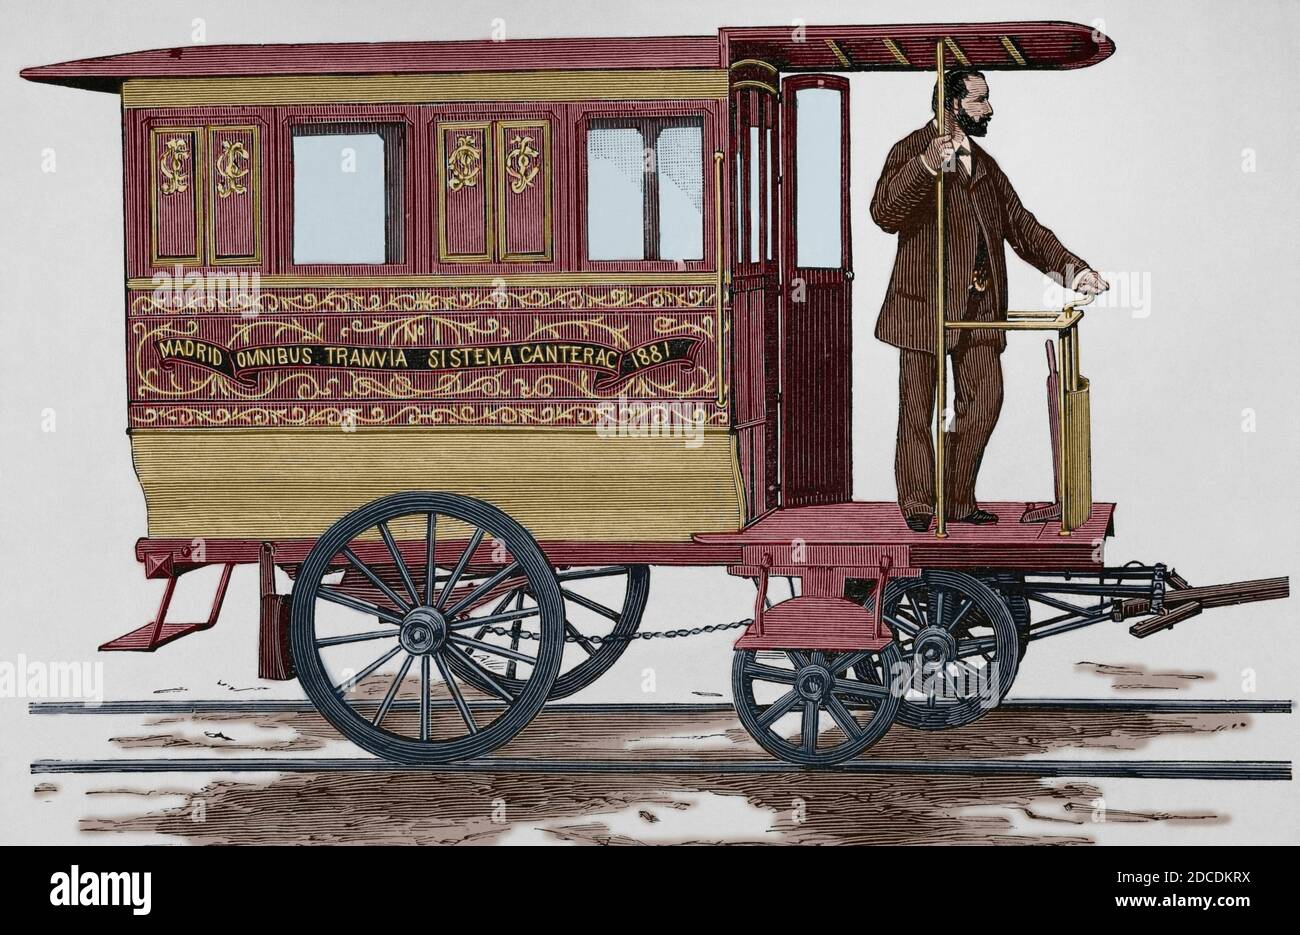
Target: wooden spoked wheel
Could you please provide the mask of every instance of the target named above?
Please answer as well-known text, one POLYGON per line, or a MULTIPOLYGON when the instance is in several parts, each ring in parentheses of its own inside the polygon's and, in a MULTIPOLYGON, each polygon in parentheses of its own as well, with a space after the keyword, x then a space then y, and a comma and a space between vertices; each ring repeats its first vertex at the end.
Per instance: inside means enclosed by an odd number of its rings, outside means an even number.
POLYGON ((970 724, 1002 701, 1014 680, 1021 655, 1016 623, 1004 598, 980 580, 960 572, 926 571, 921 577, 890 580, 885 591, 882 613, 895 637, 906 666, 905 687, 897 715, 899 723, 919 729, 936 730, 970 724))
POLYGON ((744 727, 765 750, 782 759, 807 766, 829 766, 854 757, 879 740, 894 722, 900 698, 890 690, 891 674, 902 660, 896 643, 878 651, 832 652, 789 650, 740 650, 735 653, 732 684, 735 707, 744 727))
POLYGON ((510 740, 538 713, 553 688, 564 653, 564 602, 556 576, 530 534, 501 510, 481 500, 452 494, 419 492, 392 495, 363 506, 339 520, 319 538, 297 574, 291 600, 291 647, 298 678, 321 714, 348 739, 376 755, 406 763, 429 764, 482 756, 510 740), (539 638, 518 650, 485 644, 473 637, 483 626, 524 619, 539 638), (490 606, 508 589, 522 582, 532 596, 531 607, 494 617, 490 606), (470 654, 487 653, 516 663, 515 676, 508 687, 470 654), (474 672, 473 681, 456 673, 474 672))
MULTIPOLYGON (((557 573, 565 609, 565 646, 561 671, 550 694, 551 699, 567 697, 590 685, 616 663, 638 631, 647 601, 650 575, 646 565, 567 568, 557 573)), ((476 641, 515 652, 528 650, 536 634, 530 618, 522 616, 481 627, 472 634, 476 641)), ((519 663, 509 655, 498 654, 495 649, 472 648, 467 652, 481 667, 492 673, 498 684, 512 691, 523 688, 517 674, 519 663)), ((519 577, 492 607, 491 617, 508 617, 512 610, 528 610, 537 606, 527 581, 519 577)), ((453 658, 454 671, 484 690, 488 688, 479 675, 480 669, 453 658)))

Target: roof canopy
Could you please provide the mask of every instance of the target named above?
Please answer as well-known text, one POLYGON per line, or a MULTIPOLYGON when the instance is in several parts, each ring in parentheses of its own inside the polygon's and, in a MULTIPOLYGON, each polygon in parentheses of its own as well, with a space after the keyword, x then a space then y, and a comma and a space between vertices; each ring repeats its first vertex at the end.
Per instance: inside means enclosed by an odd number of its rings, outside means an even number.
POLYGON ((947 42, 950 65, 967 64, 988 69, 1059 69, 1085 67, 1107 58, 1115 48, 1110 38, 1073 23, 1035 22, 1025 23, 786 27, 725 27, 718 36, 678 37, 525 39, 501 41, 453 41, 271 45, 203 45, 127 53, 24 69, 20 74, 27 80, 116 93, 125 79, 148 77, 417 74, 454 72, 640 68, 718 68, 751 58, 765 61, 784 71, 933 70, 937 41, 947 42))
POLYGON ((1011 22, 1003 23, 845 26, 789 27, 751 27, 725 28, 720 31, 731 63, 749 58, 769 62, 783 71, 935 70, 937 43, 945 42, 947 66, 965 65, 990 70, 1051 70, 1081 68, 1100 62, 1112 54, 1116 46, 1107 36, 1082 25, 1063 22, 1011 22))

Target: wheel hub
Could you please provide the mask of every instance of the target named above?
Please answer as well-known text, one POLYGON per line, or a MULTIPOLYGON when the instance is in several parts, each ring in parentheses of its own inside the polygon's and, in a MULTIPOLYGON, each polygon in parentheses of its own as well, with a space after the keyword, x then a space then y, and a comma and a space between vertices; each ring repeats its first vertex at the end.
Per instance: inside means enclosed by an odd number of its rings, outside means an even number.
POLYGON ((795 680, 795 688, 804 700, 821 702, 830 694, 834 679, 830 671, 825 667, 818 665, 808 665, 799 670, 795 680))
POLYGON ((445 643, 449 632, 446 620, 441 612, 431 607, 418 607, 408 613, 402 622, 399 638, 400 645, 409 653, 416 655, 428 654, 439 651, 445 643))
POLYGON ((936 626, 932 626, 921 629, 914 642, 914 663, 924 671, 930 672, 943 669, 957 658, 957 645, 954 636, 946 629, 936 626))

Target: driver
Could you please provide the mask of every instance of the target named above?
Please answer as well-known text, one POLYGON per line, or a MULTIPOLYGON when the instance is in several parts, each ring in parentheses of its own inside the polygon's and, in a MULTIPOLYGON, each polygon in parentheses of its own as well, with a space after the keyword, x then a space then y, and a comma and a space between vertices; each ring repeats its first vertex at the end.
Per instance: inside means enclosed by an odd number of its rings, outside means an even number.
MULTIPOLYGON (((936 323, 935 319, 936 187, 934 181, 940 170, 945 173, 945 233, 946 310, 949 320, 1004 321, 1007 313, 1006 242, 1024 260, 1077 292, 1096 295, 1110 287, 1099 275, 1068 249, 1023 206, 1003 171, 973 139, 984 136, 993 113, 985 76, 975 69, 959 68, 946 73, 944 87, 952 132, 939 135, 936 119, 905 137, 890 150, 871 201, 871 218, 886 232, 899 234, 896 261, 875 330, 875 337, 900 349, 900 396, 895 471, 899 507, 910 530, 923 533, 929 526, 935 509, 934 458, 931 429, 934 408, 936 323)), ((1003 387, 1000 356, 1007 343, 1002 330, 950 330, 945 342, 952 361, 955 403, 954 419, 945 443, 945 512, 951 522, 982 524, 997 522, 997 515, 979 508, 975 498, 975 477, 1002 404, 1003 387)))

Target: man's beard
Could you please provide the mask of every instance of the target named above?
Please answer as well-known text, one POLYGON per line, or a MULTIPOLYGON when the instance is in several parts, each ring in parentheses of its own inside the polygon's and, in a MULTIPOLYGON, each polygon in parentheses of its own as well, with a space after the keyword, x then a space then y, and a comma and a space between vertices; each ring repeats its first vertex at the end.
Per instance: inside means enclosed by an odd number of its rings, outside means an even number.
POLYGON ((982 137, 986 135, 989 121, 992 117, 987 117, 977 120, 973 118, 963 110, 958 109, 956 113, 957 124, 967 136, 982 137))

